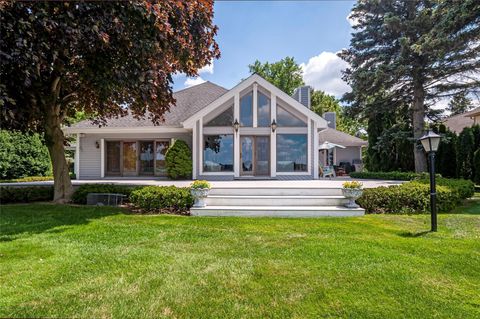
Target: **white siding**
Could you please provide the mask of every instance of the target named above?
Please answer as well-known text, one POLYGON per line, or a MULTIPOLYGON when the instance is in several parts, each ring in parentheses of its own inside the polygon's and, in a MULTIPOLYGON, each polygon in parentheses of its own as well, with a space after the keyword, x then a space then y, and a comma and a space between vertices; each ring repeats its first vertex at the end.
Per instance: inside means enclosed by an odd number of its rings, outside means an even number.
POLYGON ((192 138, 190 133, 174 133, 170 134, 166 133, 160 133, 158 134, 101 134, 103 135, 95 134, 85 134, 80 140, 80 179, 92 179, 101 177, 101 153, 100 148, 96 148, 96 142, 100 143, 102 137, 105 141, 112 140, 144 140, 167 139, 177 139, 184 140, 189 145, 190 149, 192 145, 192 138))
POLYGON ((347 147, 344 149, 337 148, 336 151, 336 160, 335 164, 337 165, 341 162, 350 162, 351 165, 354 159, 360 159, 360 147, 354 146, 350 146, 352 147, 347 147))

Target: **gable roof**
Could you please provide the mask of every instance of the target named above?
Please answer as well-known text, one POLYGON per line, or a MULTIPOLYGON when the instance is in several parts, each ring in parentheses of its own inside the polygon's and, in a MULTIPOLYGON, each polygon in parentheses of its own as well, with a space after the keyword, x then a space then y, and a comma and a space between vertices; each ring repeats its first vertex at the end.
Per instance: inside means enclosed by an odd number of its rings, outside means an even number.
POLYGON ((256 83, 265 89, 273 93, 282 100, 302 114, 313 120, 317 123, 319 128, 323 128, 327 127, 327 121, 317 114, 266 80, 258 74, 252 74, 252 75, 238 84, 226 93, 205 107, 197 113, 194 114, 183 122, 184 127, 191 128, 197 120, 208 114, 234 97, 238 93, 246 89, 251 85, 256 83))
POLYGON ((337 130, 332 128, 326 128, 318 133, 319 135, 319 145, 327 141, 331 143, 337 144, 345 146, 365 146, 369 143, 359 138, 337 130))
POLYGON ((473 115, 479 113, 480 111, 480 107, 471 111, 464 113, 452 116, 448 118, 444 121, 444 124, 452 131, 457 133, 457 134, 461 132, 465 127, 470 127, 474 125, 473 115))
MULTIPOLYGON (((115 128, 138 127, 160 127, 164 126, 171 127, 182 127, 181 123, 186 119, 205 107, 228 91, 227 89, 208 81, 201 84, 186 88, 173 93, 176 102, 164 116, 164 122, 156 126, 153 123, 149 118, 149 113, 147 112, 144 118, 137 119, 130 113, 124 117, 112 118, 107 120, 105 127, 115 128)), ((66 131, 73 129, 84 128, 98 128, 99 126, 94 124, 89 120, 85 120, 68 127, 66 131)))

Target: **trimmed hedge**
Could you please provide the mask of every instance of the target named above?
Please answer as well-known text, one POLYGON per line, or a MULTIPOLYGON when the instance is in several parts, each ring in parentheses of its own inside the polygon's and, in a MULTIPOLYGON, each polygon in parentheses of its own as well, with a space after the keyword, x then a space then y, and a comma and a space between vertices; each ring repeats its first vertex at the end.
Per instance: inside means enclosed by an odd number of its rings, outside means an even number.
MULTIPOLYGON (((430 212, 430 188, 428 180, 421 180, 408 182, 398 186, 382 187, 365 189, 362 195, 357 201, 359 205, 365 209, 367 213, 403 214, 424 213, 430 212)), ((465 199, 473 196, 474 190, 472 182, 465 180, 457 180, 440 178, 437 182, 436 193, 437 191, 437 210, 440 212, 446 212, 450 211, 458 205, 465 199)))
POLYGON ((34 186, 20 187, 0 186, 0 204, 13 203, 23 203, 39 201, 52 201, 53 199, 54 191, 52 186, 34 186))
POLYGON ((129 196, 132 191, 135 187, 125 185, 103 184, 83 184, 77 188, 74 192, 72 196, 72 202, 79 204, 87 204, 87 195, 90 193, 115 193, 124 195, 129 196))
MULTIPOLYGON (((444 186, 449 188, 454 191, 458 192, 458 194, 462 200, 469 198, 473 196, 475 192, 475 186, 473 182, 469 180, 461 179, 457 179, 437 178, 436 183, 437 187, 440 186, 444 186)), ((429 179, 421 179, 416 182, 429 185, 430 182, 429 179)))
MULTIPOLYGON (((394 171, 389 172, 352 172, 348 175, 353 178, 364 179, 378 179, 393 180, 397 180, 410 181, 411 180, 427 178, 430 174, 426 173, 406 172, 394 171)), ((441 177, 438 173, 436 176, 441 177)))
POLYGON ((129 200, 136 207, 145 212, 177 213, 188 214, 189 209, 193 204, 193 198, 190 193, 190 188, 181 188, 173 186, 149 186, 137 189, 131 192, 129 200))

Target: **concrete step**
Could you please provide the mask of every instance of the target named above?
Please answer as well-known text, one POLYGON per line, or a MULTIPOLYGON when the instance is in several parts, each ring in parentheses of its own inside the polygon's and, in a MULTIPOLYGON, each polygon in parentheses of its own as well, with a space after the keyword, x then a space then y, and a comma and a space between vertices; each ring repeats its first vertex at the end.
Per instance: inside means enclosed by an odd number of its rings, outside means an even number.
POLYGON ((341 188, 326 188, 288 187, 215 187, 210 190, 210 195, 230 195, 237 196, 242 195, 263 196, 267 196, 271 195, 275 196, 341 196, 342 194, 341 188))
POLYGON ((207 206, 203 208, 191 208, 190 212, 194 216, 231 216, 254 217, 323 217, 327 216, 332 217, 337 217, 360 216, 364 215, 364 209, 358 208, 353 209, 340 206, 323 206, 321 207, 311 206, 232 206, 207 206))
POLYGON ((275 195, 209 195, 206 200, 207 206, 272 206, 272 204, 276 206, 341 206, 349 201, 344 196, 335 196, 331 195, 325 196, 324 195, 318 196, 313 196, 285 195, 281 196, 275 195))

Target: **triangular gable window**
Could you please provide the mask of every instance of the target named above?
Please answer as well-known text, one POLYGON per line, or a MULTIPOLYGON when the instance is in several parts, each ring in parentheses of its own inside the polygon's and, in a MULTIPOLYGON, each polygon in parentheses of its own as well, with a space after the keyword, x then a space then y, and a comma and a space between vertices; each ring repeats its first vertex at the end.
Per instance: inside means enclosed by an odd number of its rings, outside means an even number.
POLYGON ((233 105, 227 109, 216 117, 209 121, 205 126, 210 127, 228 126, 232 126, 233 121, 234 123, 233 117, 234 117, 233 113, 234 113, 233 109, 233 105))
POLYGON ((279 127, 283 126, 284 127, 305 127, 307 126, 306 122, 305 122, 283 108, 281 106, 277 105, 277 123, 279 127))

